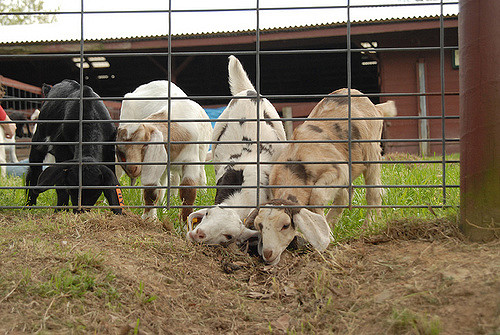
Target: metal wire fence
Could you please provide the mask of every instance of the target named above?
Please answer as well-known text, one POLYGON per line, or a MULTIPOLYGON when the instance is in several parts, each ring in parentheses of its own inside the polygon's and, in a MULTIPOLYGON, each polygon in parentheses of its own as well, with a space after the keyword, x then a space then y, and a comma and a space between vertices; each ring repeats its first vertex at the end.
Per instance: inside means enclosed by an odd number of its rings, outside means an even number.
MULTIPOLYGON (((330 91, 299 94, 283 93, 264 93, 262 87, 264 83, 261 60, 265 56, 304 55, 345 55, 346 63, 336 65, 346 71, 346 79, 344 87, 348 88, 348 118, 322 118, 315 121, 347 121, 349 132, 346 140, 330 141, 299 141, 288 139, 285 143, 315 143, 348 144, 348 160, 326 161, 321 160, 302 162, 293 161, 273 162, 252 161, 239 164, 256 164, 258 172, 262 166, 272 164, 335 164, 348 166, 349 176, 347 185, 336 185, 320 186, 326 188, 346 188, 350 191, 347 205, 308 205, 307 208, 372 208, 373 206, 354 202, 353 196, 356 190, 364 188, 404 189, 437 189, 442 191, 439 202, 427 202, 408 204, 385 203, 381 208, 431 208, 456 207, 459 203, 448 201, 449 191, 459 188, 458 180, 450 180, 447 173, 450 165, 459 163, 457 156, 449 156, 449 147, 458 145, 458 138, 448 135, 447 124, 458 121, 458 113, 449 112, 447 104, 449 98, 457 98, 458 92, 446 90, 448 53, 458 49, 458 44, 445 44, 446 6, 457 6, 459 2, 445 1, 409 2, 380 2, 371 4, 352 4, 350 0, 330 6, 270 7, 261 6, 259 0, 254 5, 244 8, 191 9, 173 8, 172 1, 168 1, 168 9, 154 10, 85 10, 86 0, 81 0, 79 11, 58 12, 6 13, 1 15, 78 15, 80 20, 79 52, 30 54, 18 53, 0 56, 0 61, 7 58, 23 61, 42 59, 73 59, 79 70, 77 81, 83 86, 88 83, 88 59, 92 57, 121 58, 164 57, 166 73, 164 79, 172 81, 175 70, 173 59, 177 57, 239 56, 253 58, 257 99, 268 98, 271 102, 291 100, 307 102, 318 101, 339 87, 331 87, 330 91), (439 136, 411 138, 396 137, 362 140, 353 138, 351 122, 368 119, 351 117, 351 100, 359 95, 353 94, 353 58, 370 53, 376 53, 375 64, 379 72, 382 60, 377 55, 414 53, 425 54, 439 52, 437 57, 439 73, 428 73, 428 76, 437 76, 439 85, 431 88, 415 86, 415 91, 394 91, 388 86, 375 92, 362 92, 373 101, 393 99, 423 99, 421 107, 427 104, 426 99, 438 99, 440 107, 439 116, 420 112, 413 115, 404 112, 405 105, 398 106, 398 117, 369 118, 386 122, 417 122, 420 127, 429 128, 428 122, 440 123, 439 136), (421 7, 430 5, 439 8, 437 36, 431 37, 439 42, 437 46, 411 45, 411 40, 403 46, 379 46, 357 47, 353 41, 353 25, 358 24, 350 19, 353 10, 375 8, 421 7), (266 13, 315 9, 345 11, 345 47, 325 45, 322 49, 308 48, 307 44, 294 48, 262 48, 261 16, 266 13), (167 28, 167 51, 151 51, 133 52, 122 50, 115 52, 86 51, 88 42, 84 35, 87 16, 96 15, 138 14, 162 14, 167 28), (255 21, 254 29, 245 33, 253 37, 254 50, 231 49, 217 44, 209 50, 187 51, 173 46, 173 40, 179 36, 172 33, 172 25, 177 14, 198 13, 238 13, 243 12, 253 13, 255 21), (409 183, 384 183, 380 185, 363 185, 353 183, 353 164, 380 164, 385 167, 409 164, 440 165, 439 182, 409 183), (420 157, 416 159, 405 156, 380 161, 356 160, 351 156, 353 144, 379 142, 385 145, 425 145, 428 154, 430 145, 438 146, 440 155, 429 158, 420 157)), ((38 92, 27 95, 14 88, 1 101, 6 108, 29 110, 40 107, 44 101, 72 100, 80 102, 80 120, 57 120, 62 124, 79 124, 79 140, 75 142, 43 142, 47 146, 78 146, 80 154, 83 146, 97 146, 110 144, 107 142, 88 142, 83 139, 83 126, 90 123, 117 123, 118 120, 83 120, 83 102, 87 101, 164 100, 168 101, 168 118, 164 120, 120 120, 121 124, 137 122, 148 123, 165 122, 170 130, 173 122, 180 124, 190 122, 217 122, 217 119, 174 119, 170 117, 172 101, 183 98, 168 95, 160 97, 125 98, 121 96, 84 97, 82 88, 78 99, 44 98, 38 92)), ((81 194, 84 189, 110 189, 114 186, 84 186, 82 166, 106 164, 110 162, 86 162, 81 155, 76 162, 38 162, 2 163, 6 166, 40 166, 79 165, 79 186, 31 186, 6 184, 0 186, 0 192, 9 190, 22 191, 39 188, 56 189, 78 189, 80 202, 71 206, 38 205, 31 208, 82 209, 81 194)), ((152 208, 175 209, 192 207, 179 204, 171 198, 171 191, 194 187, 173 185, 169 178, 165 186, 120 186, 125 190, 165 189, 167 194, 164 202, 152 205, 126 203, 128 199, 124 198, 126 207, 132 209, 152 208)), ((165 165, 167 174, 177 165, 202 165, 209 169, 213 166, 233 164, 233 161, 173 162, 168 155, 167 162, 111 162, 126 167, 130 165, 165 165)), ((225 94, 190 95, 187 91, 189 98, 202 104, 233 99, 251 99, 248 97, 235 97, 225 94)), ((171 145, 201 143, 188 141, 178 142, 172 141, 169 136, 164 142, 114 142, 115 145, 145 145, 164 144, 169 152, 171 145)), ((228 207, 253 208, 260 203, 259 188, 274 189, 276 185, 262 185, 257 176, 257 184, 240 188, 257 188, 255 204, 228 207)), ((231 188, 235 186, 218 186, 212 181, 206 185, 194 185, 196 189, 207 190, 231 188)), ((299 123, 308 120, 307 114, 293 117, 281 117, 280 121, 299 123)), ((4 202, 0 209, 25 209, 24 204, 8 204, 4 202)), ((261 140, 257 131, 257 140, 248 142, 255 145, 278 143, 261 140)), ((280 185, 279 188, 318 188, 318 186, 302 186, 280 185)), ((256 118, 245 120, 257 122, 257 129, 261 121, 257 106, 256 118)), ((195 207, 212 207, 214 202, 199 204, 195 207)), ((242 119, 225 119, 224 122, 240 122, 242 119)), ((55 122, 50 120, 38 120, 38 124, 55 122)), ((219 143, 213 140, 202 142, 213 145, 219 143)), ((108 207, 102 203, 96 207, 108 207)), ((312 75, 321 77, 321 72, 312 75)), ((393 151, 399 150, 394 146, 393 151)))

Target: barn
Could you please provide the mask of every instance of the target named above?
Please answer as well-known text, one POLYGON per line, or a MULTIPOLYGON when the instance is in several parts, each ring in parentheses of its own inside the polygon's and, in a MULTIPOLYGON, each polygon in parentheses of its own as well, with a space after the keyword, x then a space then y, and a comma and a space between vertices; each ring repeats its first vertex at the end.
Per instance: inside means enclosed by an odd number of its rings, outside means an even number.
MULTIPOLYGON (((386 123, 384 147, 386 152, 404 152, 427 155, 458 152, 459 76, 458 65, 458 15, 438 16, 346 22, 268 29, 237 31, 197 34, 146 36, 117 39, 85 40, 84 45, 84 61, 80 64, 80 40, 10 42, 0 44, 0 79, 4 85, 36 96, 38 87, 45 83, 55 83, 65 78, 80 79, 80 66, 84 66, 84 81, 103 97, 116 118, 119 110, 121 97, 142 83, 169 77, 205 108, 223 107, 229 100, 226 65, 228 54, 237 54, 254 82, 259 77, 258 87, 262 95, 268 97, 284 117, 299 118, 294 124, 300 123, 322 96, 341 87, 350 86, 368 94, 375 103, 391 100, 396 100, 399 118, 386 123), (258 53, 256 57, 256 42, 258 37, 258 53), (167 72, 171 63, 172 73, 167 72)), ((15 109, 14 102, 5 101, 4 107, 15 109)), ((36 103, 26 109, 33 109, 36 103)))

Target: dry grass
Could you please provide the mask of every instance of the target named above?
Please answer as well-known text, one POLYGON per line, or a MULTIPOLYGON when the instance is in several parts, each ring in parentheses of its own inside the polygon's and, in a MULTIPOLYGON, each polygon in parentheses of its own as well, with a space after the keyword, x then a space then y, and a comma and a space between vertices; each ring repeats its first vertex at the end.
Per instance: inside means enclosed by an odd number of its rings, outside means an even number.
POLYGON ((174 334, 228 334, 303 333, 378 334, 384 333, 407 334, 486 334, 500 331, 499 307, 500 295, 500 243, 472 244, 465 242, 450 221, 413 221, 393 222, 382 234, 332 245, 322 254, 305 250, 285 252, 279 266, 268 268, 259 259, 230 248, 193 245, 156 223, 142 221, 136 215, 116 216, 104 213, 37 215, 24 212, 16 215, 0 214, 0 333, 25 333, 174 334))

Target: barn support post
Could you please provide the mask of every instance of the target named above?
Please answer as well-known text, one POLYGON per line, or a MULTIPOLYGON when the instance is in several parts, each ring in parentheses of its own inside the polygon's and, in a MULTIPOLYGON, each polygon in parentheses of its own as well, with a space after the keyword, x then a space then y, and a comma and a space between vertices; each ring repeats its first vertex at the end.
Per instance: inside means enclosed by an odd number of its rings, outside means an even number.
POLYGON ((419 93, 422 94, 418 98, 419 117, 423 117, 419 123, 419 139, 424 141, 420 142, 419 143, 420 154, 423 158, 429 156, 430 149, 429 151, 430 144, 427 140, 429 139, 429 121, 426 117, 428 116, 427 102, 426 89, 426 67, 424 59, 419 59, 417 63, 417 88, 419 93))
MULTIPOLYGON (((284 127, 287 138, 287 139, 291 139, 291 138, 293 134, 293 121, 289 120, 288 121, 284 121, 284 127)), ((283 107, 282 111, 283 117, 283 118, 288 119, 292 119, 293 115, 292 111, 292 107, 283 107)))
POLYGON ((498 61, 500 53, 500 21, 497 16, 500 11, 500 0, 460 0, 459 20, 460 100, 460 116, 461 120, 460 133, 460 164, 461 168, 460 187, 461 198, 460 219, 460 227, 467 237, 474 241, 486 241, 500 236, 500 67, 498 61))

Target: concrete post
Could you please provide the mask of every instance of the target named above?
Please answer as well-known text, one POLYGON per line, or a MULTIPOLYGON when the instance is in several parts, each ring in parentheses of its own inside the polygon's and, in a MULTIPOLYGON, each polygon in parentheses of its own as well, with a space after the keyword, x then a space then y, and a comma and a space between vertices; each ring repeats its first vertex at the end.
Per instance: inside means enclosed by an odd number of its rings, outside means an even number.
POLYGON ((460 227, 465 234, 473 241, 485 241, 500 236, 500 61, 500 21, 497 16, 500 11, 500 0, 460 0, 459 29, 460 87, 461 148, 460 152, 461 174, 460 188, 461 194, 460 227))

